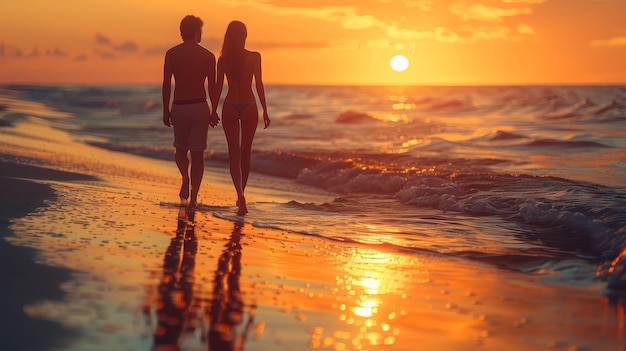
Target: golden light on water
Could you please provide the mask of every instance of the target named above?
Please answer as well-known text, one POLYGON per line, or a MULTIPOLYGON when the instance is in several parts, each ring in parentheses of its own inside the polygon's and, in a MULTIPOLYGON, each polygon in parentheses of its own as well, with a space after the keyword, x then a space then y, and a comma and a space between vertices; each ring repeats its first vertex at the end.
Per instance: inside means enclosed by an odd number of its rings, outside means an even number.
POLYGON ((378 294, 380 283, 381 282, 377 279, 371 278, 369 272, 367 277, 361 278, 360 285, 364 287, 367 294, 378 294))
POLYGON ((340 321, 353 330, 349 335, 343 335, 338 339, 349 340, 354 349, 366 349, 371 346, 382 345, 395 345, 401 329, 398 318, 407 314, 401 307, 407 296, 403 293, 404 285, 402 271, 397 269, 401 257, 395 254, 366 248, 355 248, 349 255, 350 272, 343 276, 336 277, 337 287, 334 291, 336 296, 336 302, 332 305, 338 312, 340 321))
POLYGON ((372 317, 376 310, 378 303, 376 300, 372 299, 367 299, 364 301, 358 306, 353 309, 354 314, 361 317, 368 317, 366 318, 372 317))

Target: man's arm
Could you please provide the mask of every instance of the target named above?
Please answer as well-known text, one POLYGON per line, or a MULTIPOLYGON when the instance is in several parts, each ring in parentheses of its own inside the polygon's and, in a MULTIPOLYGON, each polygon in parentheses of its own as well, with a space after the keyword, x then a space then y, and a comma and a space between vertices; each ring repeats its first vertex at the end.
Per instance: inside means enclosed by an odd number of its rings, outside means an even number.
POLYGON ((169 64, 168 55, 166 54, 164 66, 164 70, 162 86, 162 94, 163 116, 163 125, 170 127, 171 125, 171 115, 170 106, 171 88, 172 72, 171 68, 169 64))
POLYGON ((219 122, 219 118, 217 114, 217 107, 219 102, 220 94, 217 90, 216 77, 216 62, 215 57, 211 52, 210 57, 208 71, 207 75, 208 85, 209 98, 211 102, 212 111, 211 116, 210 123, 212 127, 216 126, 219 122))
POLYGON ((213 111, 217 108, 217 103, 219 99, 216 89, 216 65, 215 56, 211 53, 208 66, 207 75, 209 96, 211 103, 213 111))
POLYGON ((209 69, 209 97, 211 100, 211 105, 213 108, 213 113, 211 113, 211 120, 210 122, 213 127, 217 126, 220 122, 220 118, 217 113, 217 105, 219 104, 222 93, 222 85, 224 84, 224 80, 223 73, 220 72, 219 62, 217 65, 215 62, 215 56, 211 55, 212 59, 213 59, 209 69), (217 74, 216 71, 216 65, 217 67, 217 74))

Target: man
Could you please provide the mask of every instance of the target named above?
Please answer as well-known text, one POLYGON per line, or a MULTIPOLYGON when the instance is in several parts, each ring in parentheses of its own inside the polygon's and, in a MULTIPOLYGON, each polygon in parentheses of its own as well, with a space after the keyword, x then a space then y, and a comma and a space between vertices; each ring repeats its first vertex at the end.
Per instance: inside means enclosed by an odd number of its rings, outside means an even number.
POLYGON ((174 134, 175 160, 182 177, 182 183, 179 195, 183 203, 187 202, 191 208, 197 206, 197 197, 204 171, 204 151, 207 146, 207 138, 208 126, 215 127, 219 122, 219 118, 216 113, 212 113, 207 101, 205 86, 207 82, 212 108, 216 109, 219 95, 216 89, 216 75, 215 66, 216 62, 214 54, 200 45, 203 22, 200 18, 189 15, 182 19, 180 26, 180 32, 183 42, 167 51, 165 58, 162 90, 163 108, 163 123, 167 126, 173 126, 174 134), (171 110, 170 109, 170 100, 173 75, 175 83, 174 92, 171 110), (189 171, 190 165, 188 153, 191 157, 191 172, 189 171))

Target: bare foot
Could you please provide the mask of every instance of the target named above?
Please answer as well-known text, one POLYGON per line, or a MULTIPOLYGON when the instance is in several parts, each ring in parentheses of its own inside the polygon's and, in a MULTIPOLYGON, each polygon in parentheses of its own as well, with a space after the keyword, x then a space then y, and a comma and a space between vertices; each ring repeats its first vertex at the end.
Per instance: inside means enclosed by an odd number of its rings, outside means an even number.
POLYGON ((189 197, 189 183, 190 185, 189 178, 187 177, 182 179, 182 183, 181 188, 179 194, 179 196, 181 200, 181 203, 184 199, 185 203, 189 197))
POLYGON ((246 200, 244 196, 243 195, 239 195, 238 197, 237 204, 238 208, 237 215, 242 216, 248 213, 247 207, 246 204, 246 200))

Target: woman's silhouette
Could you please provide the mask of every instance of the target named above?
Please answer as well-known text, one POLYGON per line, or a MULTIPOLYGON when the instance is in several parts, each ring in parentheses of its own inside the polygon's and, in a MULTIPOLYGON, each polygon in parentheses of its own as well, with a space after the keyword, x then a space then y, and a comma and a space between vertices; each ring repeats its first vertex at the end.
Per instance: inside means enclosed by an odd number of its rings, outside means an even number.
POLYGON ((247 208, 244 193, 250 170, 251 149, 258 122, 258 110, 252 87, 252 80, 254 79, 256 91, 263 111, 264 125, 266 129, 270 125, 270 121, 267 110, 261 67, 261 55, 257 52, 248 51, 245 47, 247 32, 245 24, 239 21, 233 21, 228 25, 225 35, 221 54, 217 63, 217 91, 221 93, 224 83, 224 77, 226 77, 228 88, 222 110, 222 122, 228 145, 231 177, 237 193, 238 216, 247 213, 247 208))
POLYGON ((230 238, 218 260, 215 273, 214 286, 209 313, 210 325, 208 336, 209 351, 224 351, 243 350, 247 335, 253 326, 256 307, 253 303, 250 307, 248 321, 239 337, 235 328, 242 322, 245 311, 240 285, 242 249, 240 241, 243 234, 244 223, 236 222, 230 238))

